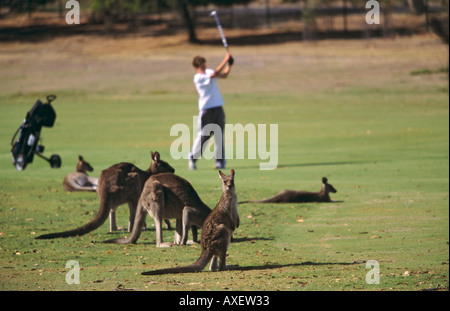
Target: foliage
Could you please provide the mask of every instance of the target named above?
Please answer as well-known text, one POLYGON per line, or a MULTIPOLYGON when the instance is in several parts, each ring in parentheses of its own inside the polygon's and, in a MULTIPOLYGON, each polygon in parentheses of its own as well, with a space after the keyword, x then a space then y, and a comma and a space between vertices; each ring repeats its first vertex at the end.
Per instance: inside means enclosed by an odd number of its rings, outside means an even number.
POLYGON ((1 0, 0 3, 0 7, 8 7, 13 12, 17 12, 34 11, 38 6, 43 5, 57 1, 58 0, 1 0))
POLYGON ((106 18, 112 18, 117 19, 120 17, 126 16, 138 12, 141 8, 141 0, 91 0, 91 9, 93 13, 97 14, 101 17, 106 18))

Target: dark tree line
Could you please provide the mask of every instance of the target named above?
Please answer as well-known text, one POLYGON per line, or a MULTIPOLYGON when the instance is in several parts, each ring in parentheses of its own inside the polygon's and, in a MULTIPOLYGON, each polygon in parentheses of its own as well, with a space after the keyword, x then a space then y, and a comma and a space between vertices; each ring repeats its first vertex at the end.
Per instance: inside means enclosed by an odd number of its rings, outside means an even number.
POLYGON ((178 10, 183 19, 189 35, 189 41, 194 43, 198 41, 195 29, 195 19, 193 13, 196 7, 202 6, 213 5, 223 7, 229 7, 235 4, 248 4, 253 0, 92 0, 92 4, 91 6, 93 13, 97 14, 102 18, 112 23, 121 15, 127 14, 131 14, 143 11, 149 11, 158 12, 170 10, 178 10))
POLYGON ((167 2, 172 2, 172 6, 178 9, 181 13, 185 22, 189 35, 189 41, 193 43, 198 41, 195 30, 195 21, 192 13, 196 6, 205 6, 211 4, 216 6, 229 7, 235 4, 248 4, 253 0, 175 0, 167 0, 167 2))
MULTIPOLYGON (((197 42, 195 12, 196 8, 210 5, 221 8, 228 7, 240 4, 248 4, 254 0, 78 0, 82 5, 84 11, 89 10, 91 13, 91 20, 105 24, 106 29, 112 29, 115 24, 120 21, 126 21, 135 22, 137 13, 160 13, 170 11, 177 11, 184 22, 190 42, 197 42)), ((285 3, 298 4, 302 9, 303 35, 306 40, 313 38, 316 30, 316 16, 315 11, 317 7, 333 5, 337 3, 342 6, 342 13, 344 24, 344 31, 347 31, 347 16, 349 7, 357 7, 364 8, 367 0, 281 0, 285 3)), ((65 11, 65 4, 68 0, 0 0, 0 19, 4 14, 19 12, 28 12, 30 15, 36 10, 46 5, 52 5, 57 7, 62 18, 65 11)), ((408 5, 412 13, 417 14, 427 14, 427 5, 431 0, 379 0, 383 16, 383 30, 389 29, 390 14, 396 5, 408 5)), ((270 26, 270 6, 271 0, 265 0, 266 10, 266 24, 270 26)), ((442 6, 448 10, 448 0, 433 0, 435 2, 440 2, 442 6)), ((427 20, 428 27, 428 16, 426 16, 427 20)), ((448 25, 446 28, 448 34, 448 25)))
MULTIPOLYGON (((235 4, 248 4, 253 0, 91 0, 89 3, 89 8, 93 15, 95 20, 102 22, 108 27, 111 27, 120 20, 133 19, 134 15, 141 12, 162 12, 172 10, 178 11, 182 17, 189 34, 189 41, 194 43, 198 41, 195 29, 195 19, 193 13, 196 7, 202 6, 213 5, 220 7, 229 7, 235 4)), ((30 14, 44 5, 58 2, 60 11, 64 8, 66 0, 0 0, 0 10, 7 7, 9 13, 26 12, 30 14)))

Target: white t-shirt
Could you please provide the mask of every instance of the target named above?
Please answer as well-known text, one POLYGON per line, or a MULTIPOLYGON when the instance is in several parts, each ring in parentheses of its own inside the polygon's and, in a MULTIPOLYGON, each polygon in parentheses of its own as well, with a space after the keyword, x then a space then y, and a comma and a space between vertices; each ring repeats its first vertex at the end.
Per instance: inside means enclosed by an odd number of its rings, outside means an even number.
POLYGON ((199 95, 198 105, 200 110, 204 110, 225 105, 221 94, 216 82, 217 78, 211 78, 211 76, 214 72, 214 70, 207 68, 204 74, 199 73, 195 74, 194 79, 194 83, 196 88, 199 95))

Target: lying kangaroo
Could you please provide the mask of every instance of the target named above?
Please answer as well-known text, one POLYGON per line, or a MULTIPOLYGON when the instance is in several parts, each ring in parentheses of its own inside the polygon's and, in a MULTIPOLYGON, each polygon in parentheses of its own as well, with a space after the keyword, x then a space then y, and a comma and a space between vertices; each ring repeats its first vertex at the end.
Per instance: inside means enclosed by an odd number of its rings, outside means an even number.
POLYGON ((79 155, 77 164, 76 168, 76 172, 70 173, 66 175, 63 181, 63 187, 65 191, 73 192, 74 191, 88 191, 95 192, 97 188, 98 182, 98 178, 90 177, 86 172, 92 172, 93 170, 92 166, 79 155))
POLYGON ((210 268, 211 271, 216 270, 223 271, 226 267, 226 255, 227 251, 233 231, 239 226, 239 217, 237 207, 237 197, 235 192, 234 177, 235 172, 232 168, 229 176, 228 176, 219 171, 220 178, 222 179, 222 186, 223 194, 214 210, 210 214, 205 221, 202 228, 201 237, 201 246, 202 250, 200 256, 196 262, 188 266, 176 268, 171 268, 145 272, 141 273, 144 275, 157 275, 171 273, 179 273, 198 272, 202 271, 209 261, 211 261, 210 268), (217 259, 220 259, 220 264, 217 266, 217 259))
POLYGON ((294 190, 283 190, 276 195, 268 199, 262 200, 256 200, 239 202, 240 204, 243 203, 297 203, 320 202, 331 202, 330 198, 329 193, 336 193, 337 191, 330 183, 329 185, 326 177, 323 177, 322 180, 323 184, 321 190, 318 192, 296 191, 294 190))
POLYGON ((189 227, 193 224, 193 241, 197 240, 197 226, 202 226, 205 219, 210 214, 211 210, 200 198, 195 190, 188 181, 176 175, 166 173, 151 176, 146 182, 138 203, 138 210, 134 221, 135 225, 129 237, 121 239, 113 239, 105 241, 105 243, 112 243, 123 244, 136 243, 140 236, 147 212, 154 218, 155 222, 157 243, 156 247, 170 246, 170 243, 164 243, 162 233, 162 219, 176 218, 176 231, 174 243, 185 245, 187 241, 189 227))
MULTIPOLYGON (((158 173, 168 172, 173 173, 174 169, 166 162, 161 160, 158 152, 151 152, 152 162, 150 166, 146 171, 142 171, 133 164, 124 162, 116 164, 101 172, 99 179, 97 192, 100 200, 100 207, 96 216, 92 221, 85 225, 75 229, 58 233, 45 234, 35 238, 38 239, 48 239, 83 235, 96 229, 104 223, 111 211, 115 211, 120 205, 127 203, 130 211, 129 224, 129 230, 133 230, 133 221, 135 217, 137 204, 144 185, 147 179, 151 176, 158 173)), ((115 226, 115 219, 113 224, 111 219, 111 227, 115 226)))

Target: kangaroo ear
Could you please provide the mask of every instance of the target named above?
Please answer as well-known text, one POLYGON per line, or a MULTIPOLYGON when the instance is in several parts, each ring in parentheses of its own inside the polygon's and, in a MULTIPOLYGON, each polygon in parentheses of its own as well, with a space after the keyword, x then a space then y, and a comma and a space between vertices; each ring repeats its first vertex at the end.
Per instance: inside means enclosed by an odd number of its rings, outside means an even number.
POLYGON ((79 161, 83 161, 83 157, 80 155, 79 154, 78 159, 79 161))
POLYGON ((151 156, 154 161, 157 162, 159 161, 160 157, 160 156, 159 152, 155 151, 154 153, 152 152, 151 151, 151 156))
POLYGON ((231 169, 230 172, 230 176, 234 179, 235 172, 234 169, 231 169))
POLYGON ((223 181, 223 179, 225 176, 225 175, 220 169, 219 172, 219 176, 223 181))
POLYGON ((326 177, 323 177, 322 180, 323 183, 326 184, 328 183, 328 181, 326 177))

